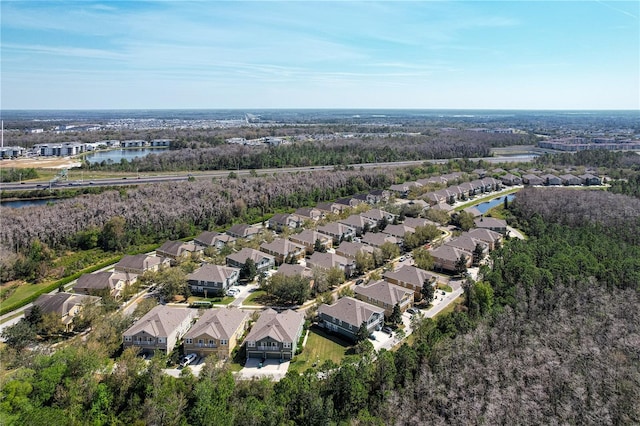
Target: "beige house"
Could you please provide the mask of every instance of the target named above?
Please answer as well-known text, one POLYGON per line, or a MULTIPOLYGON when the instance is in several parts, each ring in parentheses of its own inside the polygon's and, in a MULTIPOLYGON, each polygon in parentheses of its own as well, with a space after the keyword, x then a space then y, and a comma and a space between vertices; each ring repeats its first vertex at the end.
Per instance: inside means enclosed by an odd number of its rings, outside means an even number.
POLYGON ((139 347, 143 353, 152 353, 158 350, 169 354, 174 349, 179 339, 190 329, 192 320, 196 316, 197 310, 188 308, 175 308, 163 305, 160 305, 155 307, 136 322, 136 323, 123 333, 123 345, 125 349, 132 346, 139 347))
POLYGON ((438 276, 422 269, 408 265, 404 265, 396 271, 389 271, 384 274, 383 278, 390 283, 412 290, 416 298, 421 298, 421 292, 422 288, 425 283, 431 283, 432 285, 437 282, 438 276))
POLYGON ((369 334, 383 327, 384 321, 384 309, 363 301, 349 297, 343 297, 331 305, 323 304, 318 308, 318 314, 322 325, 328 330, 342 335, 356 342, 358 336, 358 332, 362 324, 366 325, 369 334))
POLYGON ((291 235, 289 238, 292 242, 299 244, 305 247, 307 253, 314 253, 315 242, 319 241, 321 246, 327 249, 331 248, 333 244, 332 238, 326 235, 310 229, 307 229, 298 234, 291 235))
POLYGON ((280 264, 286 261, 297 261, 304 258, 306 251, 304 246, 292 242, 286 239, 277 238, 270 243, 266 242, 260 245, 260 251, 264 252, 272 256, 274 256, 276 264, 280 264))
POLYGON ((123 289, 127 286, 137 281, 137 275, 135 274, 120 272, 108 272, 107 271, 84 274, 78 278, 76 284, 72 287, 75 293, 88 295, 101 296, 112 295, 115 299, 119 298, 123 289))
POLYGON ((147 271, 157 272, 161 267, 170 265, 168 259, 156 256, 151 256, 144 254, 139 254, 137 255, 125 255, 119 262, 114 265, 114 270, 116 271, 136 274, 140 275, 147 271))
POLYGON ((468 269, 472 264, 473 257, 472 253, 458 248, 446 245, 444 245, 429 251, 434 261, 434 270, 444 270, 452 272, 456 272, 456 266, 459 260, 463 257, 465 258, 465 265, 468 269))
POLYGON ((413 305, 414 297, 414 292, 406 288, 392 284, 384 280, 379 280, 366 285, 354 286, 354 292, 356 298, 384 309, 384 316, 389 317, 393 312, 394 307, 397 303, 402 313, 413 305))
POLYGON ((228 359, 236 346, 239 339, 246 329, 249 314, 236 308, 221 308, 208 310, 204 313, 184 336, 184 354, 194 353, 203 358, 215 353, 220 360, 228 359))
POLYGON ((193 253, 201 251, 201 249, 197 245, 193 243, 189 243, 181 241, 166 241, 163 245, 156 250, 156 255, 171 259, 174 263, 187 258, 193 253))
POLYGON ((481 241, 485 242, 488 246, 490 250, 494 250, 498 245, 502 243, 503 238, 502 234, 488 229, 482 228, 474 228, 463 234, 462 235, 466 234, 481 241))
MULTIPOLYGON (((42 294, 32 303, 39 307, 43 315, 53 314, 60 318, 62 324, 67 332, 73 330, 73 319, 81 314, 83 307, 90 304, 98 303, 100 299, 99 297, 61 292, 51 294, 42 294)), ((25 316, 28 316, 32 308, 25 310, 25 316)))
POLYGON ((297 344, 302 334, 304 323, 304 315, 290 309, 278 314, 274 309, 267 309, 261 313, 258 319, 245 339, 247 358, 278 359, 289 360, 295 355, 297 348, 297 344))

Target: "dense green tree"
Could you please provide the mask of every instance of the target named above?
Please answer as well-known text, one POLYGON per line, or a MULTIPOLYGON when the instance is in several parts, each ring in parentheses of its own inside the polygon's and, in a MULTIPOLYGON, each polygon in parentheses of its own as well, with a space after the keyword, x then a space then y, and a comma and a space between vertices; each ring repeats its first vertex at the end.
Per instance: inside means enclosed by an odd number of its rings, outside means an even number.
POLYGON ((122 251, 129 245, 126 236, 126 221, 122 216, 117 216, 112 218, 107 222, 105 224, 100 235, 100 244, 103 249, 107 251, 122 251))
POLYGON ((420 293, 424 301, 430 304, 433 300, 435 294, 435 290, 433 280, 429 279, 428 279, 423 282, 420 293))
POLYGON ((393 308, 393 310, 390 316, 389 317, 389 322, 392 324, 397 325, 402 323, 402 313, 400 309, 400 306, 396 303, 393 308))
POLYGON ((257 268, 255 263, 252 259, 248 258, 247 257, 244 264, 240 270, 240 277, 247 280, 248 281, 253 281, 257 274, 257 268))
POLYGON ((419 248, 414 249, 412 253, 413 253, 414 265, 418 268, 425 270, 429 270, 433 269, 434 265, 434 261, 432 256, 428 250, 422 247, 417 247, 419 248))
POLYGON ((30 344, 35 342, 37 336, 34 327, 27 321, 21 320, 14 325, 7 327, 2 330, 2 337, 4 340, 6 345, 15 350, 20 351, 30 344))

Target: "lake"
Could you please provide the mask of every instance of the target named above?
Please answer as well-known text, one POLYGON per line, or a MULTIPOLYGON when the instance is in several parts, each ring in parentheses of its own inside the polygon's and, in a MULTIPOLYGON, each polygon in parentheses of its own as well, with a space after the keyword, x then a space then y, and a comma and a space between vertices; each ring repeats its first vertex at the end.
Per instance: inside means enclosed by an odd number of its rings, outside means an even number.
MULTIPOLYGON (((483 215, 485 213, 492 208, 504 203, 504 197, 500 197, 487 202, 484 202, 475 206, 483 215)), ((510 194, 506 196, 510 203, 515 197, 515 194, 510 194)))
POLYGON ((105 151, 100 151, 87 154, 83 158, 91 164, 101 163, 103 161, 118 163, 123 159, 130 160, 134 158, 144 157, 152 153, 160 153, 166 150, 166 148, 136 148, 132 149, 117 149, 105 151))

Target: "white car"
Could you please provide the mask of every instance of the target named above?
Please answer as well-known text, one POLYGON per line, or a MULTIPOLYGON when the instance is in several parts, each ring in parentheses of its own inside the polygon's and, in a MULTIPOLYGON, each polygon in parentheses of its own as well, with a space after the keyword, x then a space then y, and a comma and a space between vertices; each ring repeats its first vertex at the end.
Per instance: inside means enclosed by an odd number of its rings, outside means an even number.
POLYGON ((189 354, 184 357, 183 358, 180 364, 183 367, 185 367, 194 361, 197 357, 198 356, 194 353, 190 353, 192 354, 189 354))
POLYGON ((226 293, 229 296, 235 297, 239 295, 240 294, 240 290, 239 289, 229 288, 226 293))

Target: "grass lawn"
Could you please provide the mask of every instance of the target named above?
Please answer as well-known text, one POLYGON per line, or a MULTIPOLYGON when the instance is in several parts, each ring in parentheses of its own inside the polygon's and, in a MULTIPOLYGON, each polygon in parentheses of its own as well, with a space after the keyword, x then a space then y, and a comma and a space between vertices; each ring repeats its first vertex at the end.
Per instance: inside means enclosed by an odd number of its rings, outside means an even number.
POLYGON ((439 283, 438 285, 437 283, 437 289, 442 290, 446 292, 452 292, 453 290, 451 286, 439 283))
POLYGON ((464 300, 463 296, 460 296, 452 302, 449 305, 434 316, 434 319, 440 316, 448 314, 454 311, 456 307, 464 302, 464 300))
POLYGON ((327 360, 331 360, 337 364, 341 362, 351 345, 333 335, 326 334, 322 329, 316 326, 312 326, 309 330, 309 333, 306 345, 301 353, 296 355, 290 365, 290 369, 293 369, 301 373, 312 367, 315 362, 317 366, 321 365, 327 360))
POLYGON ((52 281, 45 281, 45 282, 37 284, 24 283, 16 288, 8 298, 2 301, 2 305, 11 305, 15 303, 19 302, 27 298, 36 292, 47 287, 47 286, 51 285, 52 281))
POLYGON ((194 302, 195 301, 203 301, 210 302, 215 305, 227 305, 234 301, 236 299, 228 296, 208 298, 192 296, 188 298, 188 303, 190 304, 194 302))
POLYGON ((262 303, 260 303, 260 299, 265 296, 266 296, 266 292, 262 290, 257 290, 252 293, 244 300, 243 304, 246 305, 262 305, 262 303))

